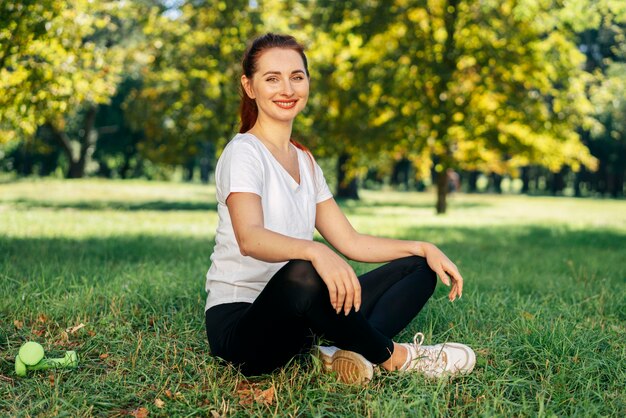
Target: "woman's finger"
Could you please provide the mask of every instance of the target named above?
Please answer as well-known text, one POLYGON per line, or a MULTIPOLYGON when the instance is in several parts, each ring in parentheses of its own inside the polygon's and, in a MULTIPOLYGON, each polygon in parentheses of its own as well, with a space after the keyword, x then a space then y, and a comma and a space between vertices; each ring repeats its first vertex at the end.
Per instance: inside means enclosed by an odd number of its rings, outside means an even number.
POLYGON ((443 268, 440 267, 436 272, 440 279, 446 286, 450 286, 450 279, 443 268))
POLYGON ((351 279, 353 284, 354 292, 354 300, 353 305, 356 313, 360 310, 362 300, 361 297, 361 287, 360 282, 354 272, 352 272, 351 279))
POLYGON ((344 284, 342 280, 340 279, 336 279, 337 293, 337 301, 335 307, 336 312, 339 313, 344 305, 344 304, 346 297, 346 289, 344 284))
POLYGON ((458 270, 459 269, 454 268, 450 270, 450 274, 457 286, 459 296, 461 296, 463 288, 463 283, 464 281, 458 270))
POLYGON ((327 287, 329 292, 330 302, 334 310, 337 310, 337 288, 333 281, 328 281, 327 283, 326 281, 327 287))
POLYGON ((344 304, 343 308, 344 314, 346 317, 352 308, 354 303, 354 289, 353 284, 349 276, 345 279, 346 281, 344 284, 346 288, 346 295, 344 304))
POLYGON ((456 284, 453 284, 451 289, 448 295, 448 299, 452 302, 456 297, 456 290, 457 292, 456 284))

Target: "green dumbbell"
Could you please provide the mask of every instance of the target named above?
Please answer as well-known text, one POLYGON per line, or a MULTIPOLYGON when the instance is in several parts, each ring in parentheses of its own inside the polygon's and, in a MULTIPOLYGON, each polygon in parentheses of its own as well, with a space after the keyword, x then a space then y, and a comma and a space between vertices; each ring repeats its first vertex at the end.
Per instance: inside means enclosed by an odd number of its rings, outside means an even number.
POLYGON ((64 358, 44 358, 44 349, 39 343, 33 342, 27 342, 20 347, 18 354, 15 359, 15 371, 18 376, 26 376, 26 372, 29 371, 49 369, 56 368, 75 368, 78 364, 78 357, 75 351, 66 351, 64 358))

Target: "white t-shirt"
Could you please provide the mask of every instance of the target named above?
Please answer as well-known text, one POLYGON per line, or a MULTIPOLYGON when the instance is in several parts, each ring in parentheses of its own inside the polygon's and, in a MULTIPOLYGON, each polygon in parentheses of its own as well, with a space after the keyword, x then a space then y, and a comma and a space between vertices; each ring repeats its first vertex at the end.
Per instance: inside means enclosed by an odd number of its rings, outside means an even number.
POLYGON ((252 134, 246 133, 236 135, 227 145, 218 161, 215 174, 216 184, 217 207, 219 219, 216 235, 216 243, 211 259, 212 263, 206 276, 206 289, 208 293, 205 310, 219 304, 235 302, 253 302, 271 278, 287 262, 271 263, 261 261, 249 256, 241 256, 226 203, 229 194, 233 192, 249 192, 261 196, 265 228, 284 235, 301 239, 312 240, 315 227, 316 205, 332 197, 320 167, 303 151, 296 148, 299 166, 300 184, 298 184, 280 164, 261 141, 252 134))

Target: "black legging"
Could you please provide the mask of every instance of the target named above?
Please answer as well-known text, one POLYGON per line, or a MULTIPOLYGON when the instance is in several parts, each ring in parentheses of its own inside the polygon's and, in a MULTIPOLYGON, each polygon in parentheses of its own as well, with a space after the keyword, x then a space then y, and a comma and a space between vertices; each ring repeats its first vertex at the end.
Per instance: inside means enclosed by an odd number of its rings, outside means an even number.
POLYGON ((309 261, 291 260, 274 275, 253 303, 228 303, 215 306, 206 311, 206 330, 212 354, 241 367, 242 374, 255 375, 266 373, 284 365, 297 354, 309 349, 313 343, 313 335, 320 337, 338 347, 360 353, 375 365, 387 360, 393 351, 392 338, 411 322, 433 293, 436 285, 436 274, 431 270, 423 257, 411 256, 390 262, 359 277, 362 290, 362 305, 359 312, 351 311, 346 317, 342 311, 338 315, 331 305, 327 287, 309 261))

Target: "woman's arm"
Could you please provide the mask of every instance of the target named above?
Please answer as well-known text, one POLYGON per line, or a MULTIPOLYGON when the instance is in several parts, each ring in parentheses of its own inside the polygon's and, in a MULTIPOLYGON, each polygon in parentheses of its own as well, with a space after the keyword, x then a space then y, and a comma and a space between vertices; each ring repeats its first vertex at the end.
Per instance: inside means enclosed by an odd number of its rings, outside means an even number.
POLYGON ((242 255, 252 257, 262 261, 271 262, 280 262, 298 259, 310 261, 329 289, 330 300, 333 307, 338 313, 343 309, 346 315, 354 307, 358 312, 361 304, 360 284, 352 268, 340 257, 333 251, 325 245, 314 241, 294 238, 269 230, 264 227, 263 211, 260 196, 253 193, 231 193, 226 201, 237 242, 242 255))
POLYGON ((346 257, 355 261, 376 263, 377 262, 385 262, 404 257, 414 255, 425 257, 429 265, 437 274, 445 285, 450 286, 452 278, 452 287, 448 297, 453 301, 457 296, 461 297, 463 285, 463 279, 456 266, 449 260, 447 256, 433 244, 420 241, 410 241, 384 238, 358 233, 352 226, 333 198, 317 204, 316 210, 316 227, 323 237, 334 247, 346 257))

